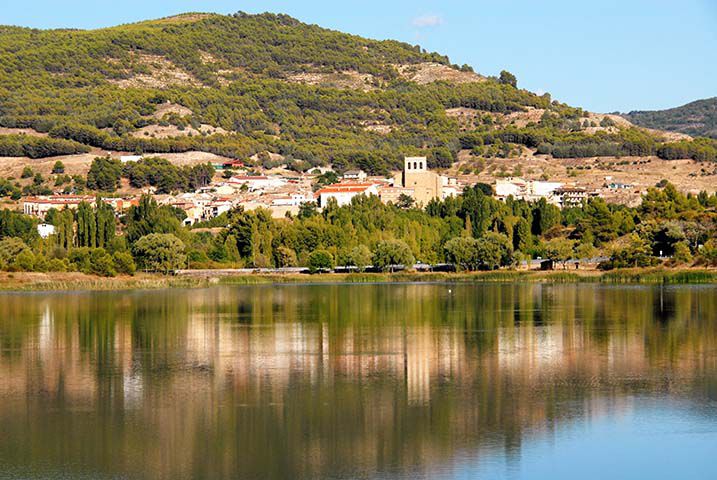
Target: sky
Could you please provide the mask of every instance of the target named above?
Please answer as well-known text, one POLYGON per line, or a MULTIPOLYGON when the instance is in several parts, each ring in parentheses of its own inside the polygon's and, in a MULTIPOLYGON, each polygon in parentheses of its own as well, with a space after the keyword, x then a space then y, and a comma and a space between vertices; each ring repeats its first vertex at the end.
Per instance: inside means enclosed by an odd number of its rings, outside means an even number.
POLYGON ((237 11, 286 13, 308 23, 376 39, 397 39, 448 55, 453 63, 470 65, 483 75, 497 75, 503 68, 515 74, 521 87, 540 93, 549 92, 555 99, 596 112, 663 109, 681 105, 697 99, 717 96, 717 0, 488 0, 445 0, 441 1, 373 0, 354 1, 300 0, 289 1, 173 0, 120 0, 105 2, 94 0, 27 0, 23 2, 9 2, 0 8, 0 23, 39 28, 99 28, 191 11, 233 13, 237 11))

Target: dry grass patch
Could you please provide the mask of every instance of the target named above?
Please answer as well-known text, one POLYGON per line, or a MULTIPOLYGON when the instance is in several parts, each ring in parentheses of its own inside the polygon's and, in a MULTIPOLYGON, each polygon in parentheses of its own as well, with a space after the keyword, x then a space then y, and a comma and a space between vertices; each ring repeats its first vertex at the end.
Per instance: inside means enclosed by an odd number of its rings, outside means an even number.
POLYGON ((420 84, 427 84, 438 81, 444 81, 452 83, 468 83, 485 81, 485 77, 473 72, 464 72, 439 63, 427 62, 426 63, 397 65, 395 66, 400 76, 407 80, 420 84))

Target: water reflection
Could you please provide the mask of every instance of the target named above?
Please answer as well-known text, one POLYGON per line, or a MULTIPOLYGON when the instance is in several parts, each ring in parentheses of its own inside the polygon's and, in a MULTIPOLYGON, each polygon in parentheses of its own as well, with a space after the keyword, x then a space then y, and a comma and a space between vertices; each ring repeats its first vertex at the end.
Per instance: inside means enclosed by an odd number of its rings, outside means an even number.
POLYGON ((680 401, 681 407, 714 423, 717 392, 717 287, 611 287, 595 285, 323 285, 317 286, 243 287, 137 292, 42 294, 4 294, 0 296, 0 467, 5 476, 77 478, 318 478, 449 476, 490 467, 497 460, 515 464, 540 442, 581 422, 632 416, 642 399, 680 401))

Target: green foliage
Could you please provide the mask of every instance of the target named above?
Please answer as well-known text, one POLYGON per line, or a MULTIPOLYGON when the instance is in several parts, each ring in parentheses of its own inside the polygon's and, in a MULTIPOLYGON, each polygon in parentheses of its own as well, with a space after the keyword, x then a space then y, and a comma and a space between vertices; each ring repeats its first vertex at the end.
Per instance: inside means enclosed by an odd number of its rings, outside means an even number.
POLYGON ((133 258, 131 254, 128 252, 117 251, 112 255, 114 267, 117 273, 125 275, 134 275, 136 270, 136 266, 133 258))
POLYGON ((326 250, 321 249, 313 252, 308 256, 308 265, 310 273, 315 273, 323 271, 328 271, 332 269, 334 265, 334 259, 330 252, 326 250))
POLYGON ((515 88, 517 88, 517 78, 511 73, 505 70, 504 70, 500 72, 499 81, 502 85, 503 84, 509 85, 515 88))
POLYGON ((25 135, 0 135, 0 157, 29 157, 34 159, 62 155, 66 155, 89 152, 90 148, 77 142, 62 139, 58 139, 25 135))
POLYGON ((644 239, 635 234, 630 235, 628 244, 617 248, 612 252, 610 262, 605 266, 609 268, 642 267, 652 266, 657 263, 657 259, 652 254, 649 243, 644 239))
POLYGON ((94 159, 87 175, 87 185, 90 189, 107 192, 113 192, 119 187, 122 170, 121 162, 117 159, 112 159, 108 157, 99 157, 94 159))
POLYGON ((10 237, 16 237, 29 244, 37 240, 39 236, 36 229, 38 222, 36 219, 8 209, 2 209, 0 212, 0 239, 10 237))
POLYGON ((365 245, 361 244, 351 249, 348 256, 348 263, 356 268, 360 272, 364 271, 371 263, 372 259, 372 253, 369 248, 365 245))
POLYGON ((446 257, 447 261, 454 264, 464 270, 477 270, 482 263, 478 251, 478 240, 470 237, 457 237, 448 241, 445 245, 446 257))
POLYGON ((122 167, 122 176, 128 178, 131 186, 137 188, 152 186, 156 187, 156 193, 163 194, 179 191, 193 191, 209 184, 214 174, 214 168, 210 163, 192 166, 179 167, 162 158, 144 158, 136 162, 129 162, 122 167))
POLYGON ((5 269, 14 264, 15 261, 21 253, 30 251, 29 247, 20 238, 12 237, 0 239, 0 268, 5 269))
POLYGON ((52 170, 52 174, 63 174, 65 171, 65 166, 63 162, 59 160, 58 159, 53 166, 52 170))
POLYGON ((90 260, 90 267, 89 272, 95 275, 108 277, 112 277, 116 275, 115 264, 112 256, 107 253, 104 249, 100 248, 91 249, 90 260))
POLYGON ((276 266, 280 268, 285 267, 296 267, 298 263, 296 252, 292 249, 288 247, 284 246, 279 246, 275 252, 275 260, 276 266))
POLYGON ((378 243, 374 249, 372 257, 373 266, 382 271, 386 271, 388 269, 392 270, 397 266, 401 265, 407 268, 411 268, 415 262, 415 258, 410 248, 405 242, 398 240, 387 240, 378 243))
POLYGON ((152 233, 142 237, 133 244, 132 251, 133 255, 140 269, 148 271, 166 273, 186 266, 186 256, 184 252, 185 247, 183 242, 178 238, 171 234, 152 233))
POLYGON ((562 263, 564 268, 565 268, 567 261, 574 257, 575 242, 569 239, 563 238, 554 238, 547 241, 545 245, 545 257, 551 260, 562 263))
POLYGON ((177 219, 170 207, 164 206, 160 207, 151 195, 143 195, 140 199, 139 204, 130 208, 125 218, 126 224, 126 238, 130 244, 136 242, 139 238, 152 233, 169 233, 182 236, 182 229, 180 221, 177 219))

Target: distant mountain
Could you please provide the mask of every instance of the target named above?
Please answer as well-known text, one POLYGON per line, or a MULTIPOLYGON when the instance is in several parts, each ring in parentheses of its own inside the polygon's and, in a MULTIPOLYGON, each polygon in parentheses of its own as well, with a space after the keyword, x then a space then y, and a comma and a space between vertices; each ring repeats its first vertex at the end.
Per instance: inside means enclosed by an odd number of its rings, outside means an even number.
POLYGON ((633 111, 622 116, 634 124, 645 127, 688 134, 694 136, 701 136, 717 138, 717 97, 706 99, 698 100, 676 108, 656 111, 633 111))

